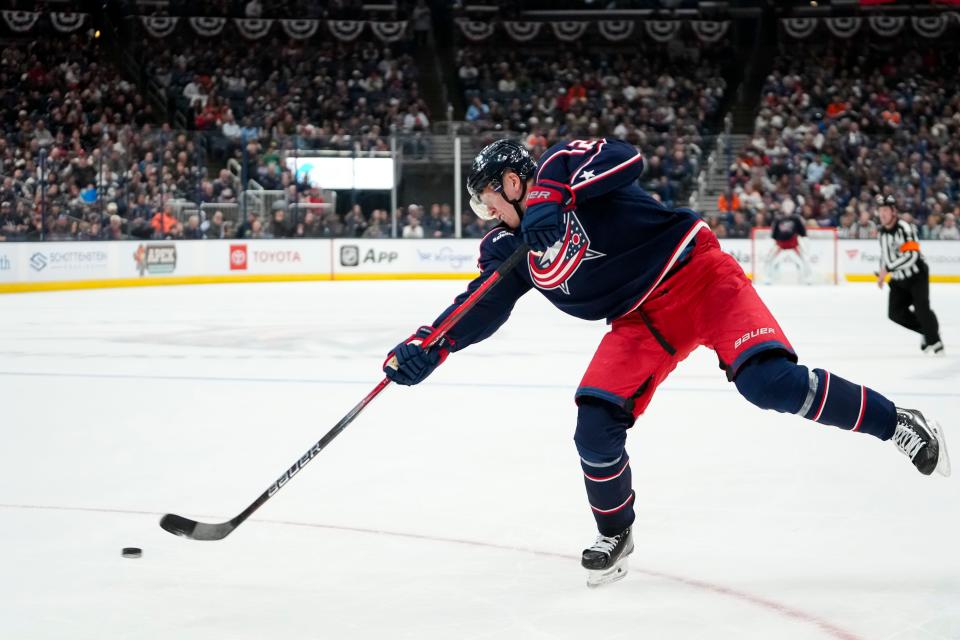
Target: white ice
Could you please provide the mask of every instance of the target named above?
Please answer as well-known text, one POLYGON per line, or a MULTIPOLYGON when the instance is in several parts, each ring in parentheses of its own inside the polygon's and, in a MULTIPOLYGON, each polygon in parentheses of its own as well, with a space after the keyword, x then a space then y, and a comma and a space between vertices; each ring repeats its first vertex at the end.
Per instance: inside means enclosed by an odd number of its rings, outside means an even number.
MULTIPOLYGON (((639 508, 631 575, 613 586, 588 591, 577 557, 595 535, 572 438, 575 420, 573 390, 606 326, 569 319, 533 293, 522 299, 509 323, 493 339, 455 355, 419 388, 388 388, 355 422, 249 521, 222 542, 193 542, 164 533, 156 523, 165 511, 217 522, 236 515, 376 385, 385 351, 444 308, 463 282, 334 282, 177 287, 13 295, 0 298, 0 636, 3 640, 355 638, 529 639, 554 638, 945 640, 960 638, 960 478, 924 477, 889 443, 753 408, 726 382, 711 351, 699 350, 670 377, 628 439, 639 508), (122 559, 123 546, 143 547, 141 560, 122 559)), ((804 362, 871 386, 905 406, 919 408, 943 423, 960 468, 960 285, 932 287, 949 355, 935 360, 919 354, 919 338, 885 319, 886 294, 869 285, 761 289, 804 362)))

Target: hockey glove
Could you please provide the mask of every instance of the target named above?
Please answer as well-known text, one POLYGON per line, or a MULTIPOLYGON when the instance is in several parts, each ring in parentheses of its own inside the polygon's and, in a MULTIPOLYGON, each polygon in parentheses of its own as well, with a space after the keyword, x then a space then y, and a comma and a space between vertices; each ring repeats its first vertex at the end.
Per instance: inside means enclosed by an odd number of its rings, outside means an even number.
POLYGON ((398 345, 388 354, 383 366, 386 377, 398 384, 407 386, 419 384, 434 371, 446 358, 453 343, 446 336, 426 350, 422 346, 423 341, 435 330, 430 326, 422 326, 411 336, 406 340, 398 345))
POLYGON ((527 207, 521 222, 521 231, 523 240, 534 251, 542 251, 553 245, 563 237, 565 230, 565 213, 574 207, 575 196, 568 186, 558 183, 552 183, 548 185, 538 184, 532 187, 526 201, 527 207))

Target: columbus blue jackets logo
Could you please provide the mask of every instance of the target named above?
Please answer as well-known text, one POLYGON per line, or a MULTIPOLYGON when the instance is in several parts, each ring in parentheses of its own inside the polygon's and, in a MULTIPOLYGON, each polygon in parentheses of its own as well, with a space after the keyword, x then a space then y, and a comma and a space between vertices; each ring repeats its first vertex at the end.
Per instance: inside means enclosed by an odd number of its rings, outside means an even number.
POLYGON ((533 283, 541 290, 559 289, 564 293, 570 295, 568 281, 575 273, 583 261, 602 257, 606 254, 590 249, 590 240, 574 211, 566 212, 566 230, 563 238, 539 256, 533 253, 528 254, 528 267, 533 283))

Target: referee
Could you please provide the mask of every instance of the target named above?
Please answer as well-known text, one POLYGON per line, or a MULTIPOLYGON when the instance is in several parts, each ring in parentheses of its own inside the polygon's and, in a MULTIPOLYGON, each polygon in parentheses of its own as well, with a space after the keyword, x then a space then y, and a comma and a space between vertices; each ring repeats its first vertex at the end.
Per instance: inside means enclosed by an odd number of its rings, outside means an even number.
POLYGON ((882 289, 886 276, 890 276, 889 318, 896 323, 923 335, 921 348, 924 353, 932 355, 944 355, 944 347, 939 334, 938 320, 929 304, 929 269, 920 252, 916 234, 911 224, 899 218, 895 208, 896 202, 893 195, 878 195, 875 200, 881 225, 879 236, 881 248, 881 268, 878 274, 878 286, 882 289))

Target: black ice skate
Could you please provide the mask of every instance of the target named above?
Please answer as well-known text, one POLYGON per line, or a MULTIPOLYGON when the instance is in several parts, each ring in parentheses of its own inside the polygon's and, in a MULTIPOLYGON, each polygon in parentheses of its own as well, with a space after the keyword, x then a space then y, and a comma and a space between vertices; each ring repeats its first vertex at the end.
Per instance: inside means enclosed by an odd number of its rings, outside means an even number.
POLYGON ((619 534, 611 537, 599 535, 593 545, 583 551, 581 563, 584 568, 588 570, 587 586, 593 588, 620 580, 628 573, 628 556, 632 553, 634 548, 631 528, 628 528, 619 534))
POLYGON ((897 424, 893 439, 899 450, 909 457, 917 469, 925 475, 930 475, 935 471, 944 476, 949 476, 951 469, 943 431, 939 424, 935 420, 927 421, 921 412, 915 410, 905 409, 897 407, 897 424))

